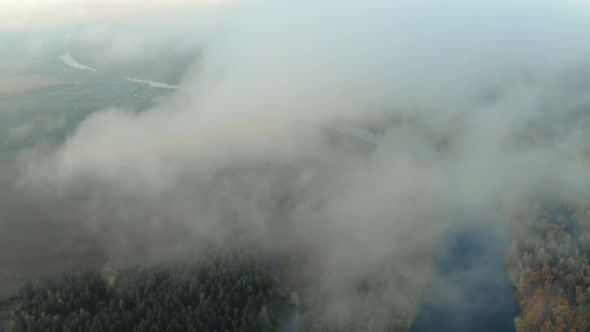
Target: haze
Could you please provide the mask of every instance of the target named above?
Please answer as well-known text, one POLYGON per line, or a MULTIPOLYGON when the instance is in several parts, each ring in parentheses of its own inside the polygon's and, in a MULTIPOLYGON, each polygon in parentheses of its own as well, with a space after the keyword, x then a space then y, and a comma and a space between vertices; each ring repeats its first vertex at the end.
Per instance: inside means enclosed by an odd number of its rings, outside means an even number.
MULTIPOLYGON (((378 274, 384 296, 363 301, 366 312, 376 312, 376 330, 385 329, 386 307, 417 306, 432 273, 431 265, 446 231, 459 228, 505 229, 504 214, 541 196, 580 201, 588 200, 588 121, 583 115, 590 102, 590 10, 587 2, 538 0, 340 1, 134 1, 27 1, 4 1, 0 6, 0 41, 10 46, 9 61, 53 59, 69 51, 80 63, 112 76, 156 81, 181 87, 153 98, 142 107, 108 101, 72 123, 58 117, 39 123, 7 127, 6 143, 15 142, 5 153, 2 182, 7 238, 18 233, 24 243, 40 237, 39 252, 55 246, 73 252, 79 237, 94 243, 92 268, 120 268, 177 259, 191 254, 198 255, 203 246, 260 248, 266 253, 304 256, 307 266, 298 268, 313 277, 307 298, 315 296, 313 312, 330 327, 357 313, 361 299, 346 290, 351 281, 378 274), (60 127, 58 140, 34 136, 60 127), (371 130, 364 139, 354 130, 371 130)), ((54 274, 75 272, 76 268, 66 265, 54 274)), ((16 280, 1 288, 7 293, 14 292, 16 280)), ((15 251, 7 243, 1 251, 15 251)))

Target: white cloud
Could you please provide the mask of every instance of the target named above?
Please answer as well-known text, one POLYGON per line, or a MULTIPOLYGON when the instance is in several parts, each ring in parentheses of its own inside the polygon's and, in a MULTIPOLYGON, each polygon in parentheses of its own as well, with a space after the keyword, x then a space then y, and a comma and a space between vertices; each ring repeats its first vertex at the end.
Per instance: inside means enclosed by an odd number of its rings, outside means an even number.
MULTIPOLYGON (((588 14, 579 12, 579 4, 545 0, 361 1, 278 1, 245 7, 217 17, 221 33, 210 38, 201 61, 186 74, 182 89, 174 98, 140 114, 117 109, 97 113, 84 121, 63 146, 45 156, 24 161, 23 179, 41 192, 48 184, 48 199, 58 197, 80 213, 78 220, 97 226, 103 239, 118 235, 122 240, 108 243, 115 254, 146 224, 160 226, 143 240, 155 248, 161 230, 179 229, 190 237, 187 245, 214 239, 226 246, 236 224, 271 246, 292 246, 311 251, 319 266, 331 266, 318 274, 326 277, 325 288, 339 287, 329 279, 335 275, 354 275, 368 266, 378 270, 380 263, 394 257, 399 271, 418 277, 415 264, 403 260, 434 249, 440 229, 496 208, 497 196, 515 202, 549 178, 552 192, 584 193, 590 182, 580 144, 586 132, 566 116, 571 109, 588 103, 586 86, 571 90, 566 85, 573 77, 565 74, 590 55, 588 14), (379 118, 394 146, 383 144, 371 157, 355 153, 348 154, 324 136, 323 128, 344 119, 367 123, 379 118), (539 127, 550 129, 552 135, 542 136, 535 131, 539 127), (456 210, 466 211, 461 218, 456 210)), ((133 36, 154 49, 166 48, 168 40, 194 39, 199 22, 187 20, 181 28, 162 29, 157 37, 135 25, 97 32, 94 36, 118 42, 110 44, 107 54, 137 54, 133 36)), ((158 21, 163 26, 177 17, 161 14, 158 21)), ((404 288, 398 299, 411 297, 412 290, 404 288)))

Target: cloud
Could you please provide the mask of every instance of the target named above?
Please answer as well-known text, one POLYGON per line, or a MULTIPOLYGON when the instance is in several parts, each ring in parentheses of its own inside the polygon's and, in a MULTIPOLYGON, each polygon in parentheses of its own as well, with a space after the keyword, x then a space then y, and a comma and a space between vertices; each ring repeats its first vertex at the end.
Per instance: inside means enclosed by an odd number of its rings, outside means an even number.
MULTIPOLYGON (((398 291, 402 300, 415 298, 424 282, 424 265, 416 263, 416 258, 430 257, 436 250, 441 232, 453 225, 478 222, 477 213, 496 209, 498 199, 513 204, 528 198, 529 193, 542 190, 555 195, 581 194, 589 183, 583 144, 587 136, 584 124, 576 120, 576 111, 588 105, 588 82, 572 74, 585 67, 589 53, 587 10, 579 3, 560 1, 321 1, 243 3, 209 19, 211 29, 199 29, 202 23, 186 21, 155 36, 141 33, 144 25, 119 25, 119 32, 93 25, 77 36, 107 40, 109 47, 100 55, 132 58, 183 37, 191 44, 203 46, 201 58, 185 74, 180 91, 174 97, 143 113, 109 108, 86 119, 64 144, 51 151, 23 153, 21 184, 43 197, 47 194, 70 205, 75 219, 101 232, 113 260, 137 243, 150 244, 152 255, 167 256, 190 250, 193 243, 210 241, 219 246, 243 240, 261 242, 275 251, 294 251, 309 257, 315 269, 317 294, 326 294, 321 310, 329 317, 332 304, 341 303, 336 316, 352 311, 358 298, 343 291, 350 281, 371 273, 383 273, 386 293, 398 291), (333 133, 344 123, 361 128, 374 127, 384 131, 383 143, 373 148, 344 144, 351 136, 333 133), (410 286, 401 290, 385 265, 403 276, 410 286), (136 34, 140 42, 129 48, 136 34)), ((169 15, 157 23, 175 21, 169 15)))

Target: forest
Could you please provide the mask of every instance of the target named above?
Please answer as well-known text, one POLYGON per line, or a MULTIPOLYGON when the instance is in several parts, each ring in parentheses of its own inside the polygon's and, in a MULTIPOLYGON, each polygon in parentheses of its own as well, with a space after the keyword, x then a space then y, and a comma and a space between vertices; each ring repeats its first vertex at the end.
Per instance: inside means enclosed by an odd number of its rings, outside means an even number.
POLYGON ((505 255, 508 272, 516 288, 517 301, 520 309, 520 316, 515 319, 516 331, 521 332, 547 332, 552 331, 563 332, 588 331, 590 327, 590 268, 588 255, 590 251, 590 209, 580 204, 572 203, 557 205, 538 203, 528 210, 515 213, 510 217, 513 237, 512 243, 505 255))
POLYGON ((37 285, 28 282, 20 289, 18 302, 10 317, 10 331, 224 331, 269 331, 278 324, 277 319, 288 301, 288 295, 271 276, 270 263, 249 252, 211 253, 190 263, 185 262, 169 263, 141 268, 135 268, 119 271, 88 272, 73 276, 65 276, 60 280, 43 282, 37 285))
MULTIPOLYGON (((378 331, 402 332, 410 330, 411 323, 419 309, 419 299, 406 299, 401 288, 396 292, 399 296, 388 294, 384 290, 401 287, 403 276, 395 271, 395 264, 385 264, 380 272, 359 280, 348 280, 345 287, 338 288, 341 296, 352 296, 357 299, 351 313, 343 315, 335 322, 327 316, 337 303, 326 301, 326 296, 333 296, 320 287, 319 276, 301 275, 309 272, 297 255, 281 257, 281 262, 255 250, 229 251, 208 250, 197 258, 148 266, 119 270, 90 271, 38 283, 26 282, 21 289, 7 319, 8 330, 12 332, 53 331, 252 331, 260 332, 281 331, 332 331, 337 332, 378 331), (392 275, 397 276, 396 284, 391 284, 392 275)), ((412 286, 411 282, 402 282, 408 287, 412 286)))

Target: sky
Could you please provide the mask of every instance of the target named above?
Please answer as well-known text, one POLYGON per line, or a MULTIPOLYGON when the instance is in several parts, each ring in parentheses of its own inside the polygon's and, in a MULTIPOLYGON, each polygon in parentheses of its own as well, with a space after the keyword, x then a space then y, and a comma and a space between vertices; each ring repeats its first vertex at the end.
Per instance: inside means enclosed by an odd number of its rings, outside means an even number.
POLYGON ((236 0, 172 0, 163 2, 150 0, 143 1, 137 0, 56 0, 7 0, 0 3, 0 29, 18 30, 41 29, 60 25, 78 23, 99 20, 107 20, 144 15, 156 12, 161 14, 168 11, 187 10, 205 10, 226 5, 236 0))
MULTIPOLYGON (((147 14, 155 12, 164 12, 172 10, 209 10, 213 8, 220 8, 240 2, 262 2, 249 0, 171 0, 165 2, 150 0, 21 0, 5 0, 0 5, 0 29, 27 29, 87 21, 147 14)), ((586 0, 557 0, 553 2, 579 5, 580 10, 590 10, 590 3, 586 0)), ((443 5, 449 1, 432 0, 434 1, 420 1, 428 5, 439 3, 443 5)), ((512 4, 505 4, 501 6, 511 6, 515 3, 526 3, 526 1, 516 1, 512 4)), ((531 15, 538 9, 542 12, 541 8, 531 8, 531 15)), ((539 7, 543 6, 542 0, 539 7)))

